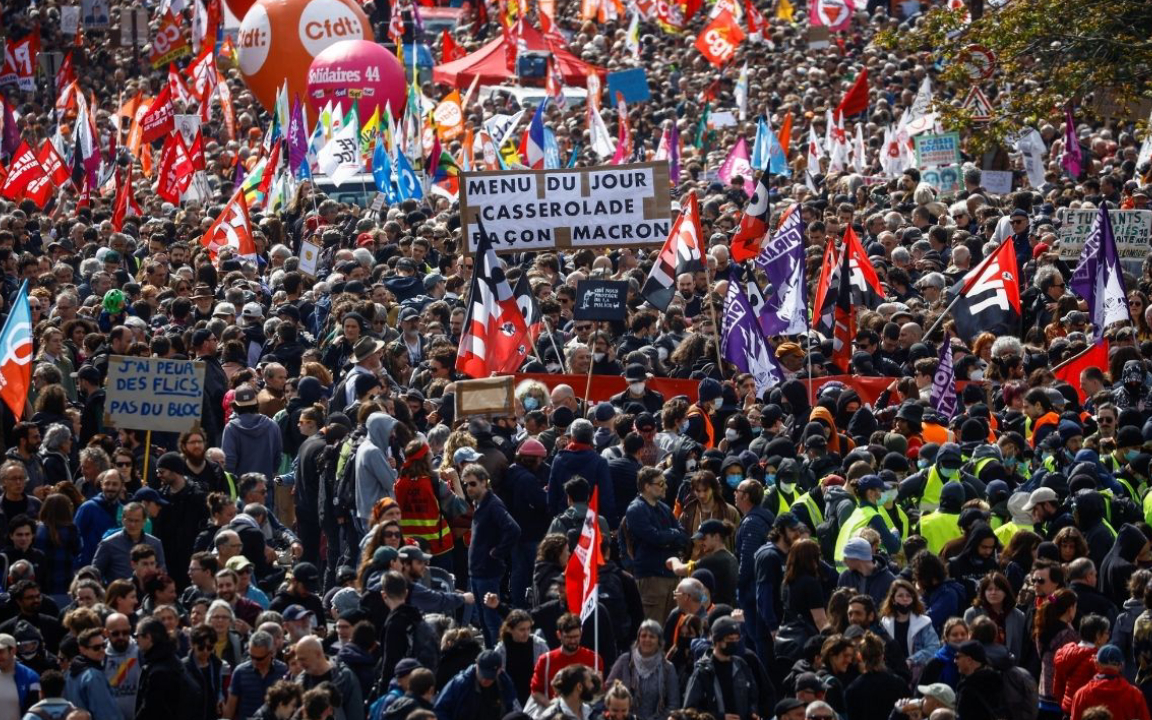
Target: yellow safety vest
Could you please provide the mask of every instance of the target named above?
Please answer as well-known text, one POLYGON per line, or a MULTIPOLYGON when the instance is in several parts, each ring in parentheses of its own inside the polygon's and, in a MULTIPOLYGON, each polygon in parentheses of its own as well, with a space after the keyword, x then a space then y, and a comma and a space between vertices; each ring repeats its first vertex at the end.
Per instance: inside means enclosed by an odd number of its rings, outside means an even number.
POLYGON ((935 554, 939 554, 945 544, 951 540, 958 538, 963 534, 958 525, 959 514, 936 511, 920 517, 921 534, 927 542, 929 551, 935 554))
POLYGON ((785 500, 783 491, 777 485, 775 488, 775 493, 777 500, 777 508, 773 509, 768 507, 768 509, 773 511, 777 515, 789 511, 792 504, 798 501, 800 497, 797 497, 790 503, 785 500))
POLYGON ((864 504, 857 506, 840 530, 834 550, 834 558, 838 566, 843 566, 844 554, 844 549, 848 541, 855 536, 857 532, 869 524, 871 518, 880 514, 875 506, 864 504))
POLYGON ((1022 530, 1032 530, 1033 526, 1031 524, 1021 525, 1013 521, 1010 521, 994 529, 994 534, 1000 542, 1002 546, 1007 547, 1014 535, 1022 530))
POLYGON ((879 508, 879 512, 889 529, 896 533, 902 541, 906 540, 910 532, 910 523, 906 513, 899 505, 895 505, 891 510, 885 507, 879 508), (898 530, 895 520, 892 516, 893 511, 900 520, 900 527, 898 530))
POLYGON ((809 518, 813 524, 813 529, 824 522, 824 517, 817 504, 811 496, 810 492, 806 492, 799 497, 792 505, 791 510, 799 506, 803 506, 807 511, 809 518))
MULTIPOLYGON (((945 480, 940 475, 935 465, 932 465, 928 470, 924 491, 920 499, 919 508, 922 515, 936 510, 939 506, 940 498, 945 480)), ((959 482, 959 476, 958 478, 948 482, 959 482)))

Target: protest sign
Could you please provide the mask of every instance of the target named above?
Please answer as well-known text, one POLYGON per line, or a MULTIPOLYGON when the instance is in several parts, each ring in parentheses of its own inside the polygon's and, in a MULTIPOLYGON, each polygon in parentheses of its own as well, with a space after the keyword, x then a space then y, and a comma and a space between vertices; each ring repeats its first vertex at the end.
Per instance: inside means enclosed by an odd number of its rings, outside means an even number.
POLYGON ((108 423, 119 429, 132 429, 165 432, 184 432, 198 425, 200 421, 204 390, 205 363, 198 361, 120 356, 109 357, 106 385, 108 423))
POLYGON ((645 70, 640 67, 621 71, 609 73, 607 77, 608 100, 609 106, 614 106, 617 91, 621 93, 625 102, 629 104, 649 100, 651 96, 645 70))
POLYGON ((514 377, 510 375, 496 377, 455 381, 455 417, 490 414, 511 416, 515 414, 514 395, 514 377))
POLYGON ((989 192, 994 194, 1003 195, 1010 193, 1012 189, 1013 175, 1011 171, 1003 171, 983 170, 981 174, 981 185, 989 192))
POLYGON ((949 165, 942 167, 931 167, 921 171, 921 180, 937 190, 940 194, 954 194, 962 187, 962 168, 958 165, 949 165))
POLYGON ((831 43, 830 38, 830 32, 827 27, 820 25, 810 25, 808 31, 808 43, 809 49, 822 49, 830 47, 831 43))
POLYGON ((181 134, 181 138, 184 142, 186 147, 191 147, 195 140, 196 134, 201 126, 201 120, 198 114, 174 114, 174 129, 181 134))
MULTIPOLYGON (((1136 267, 1152 250, 1152 210, 1110 210, 1109 215, 1112 225, 1119 257, 1123 261, 1136 261, 1136 267)), ((1097 209, 1065 210, 1057 235, 1059 243, 1058 253, 1061 259, 1074 264, 1079 261, 1082 249, 1097 214, 1097 209)), ((1131 266, 1131 262, 1126 262, 1125 266, 1131 266)))
POLYGON ((961 160, 960 151, 960 139, 958 133, 953 133, 916 135, 915 140, 915 149, 918 167, 924 168, 959 164, 961 160))
POLYGON ((120 16, 120 44, 125 47, 134 46, 142 46, 148 44, 149 24, 148 10, 141 8, 130 10, 123 10, 120 16))
POLYGON ((301 246, 298 269, 303 273, 313 277, 317 276, 319 258, 322 248, 318 245, 306 239, 301 246))
POLYGON ((499 171, 463 173, 460 185, 460 204, 468 251, 474 251, 479 237, 479 218, 497 253, 535 251, 555 248, 657 245, 663 244, 671 228, 668 163, 656 162, 574 169, 526 171, 499 171))
POLYGON ((107 29, 110 24, 110 13, 108 0, 81 0, 81 17, 84 30, 90 30, 107 29))
POLYGON ((627 305, 628 281, 583 280, 577 284, 575 305, 573 311, 575 320, 606 321, 625 321, 627 313, 627 305))
POLYGON ((75 5, 66 5, 60 7, 60 30, 62 35, 70 37, 75 35, 79 31, 80 15, 80 7, 75 5))

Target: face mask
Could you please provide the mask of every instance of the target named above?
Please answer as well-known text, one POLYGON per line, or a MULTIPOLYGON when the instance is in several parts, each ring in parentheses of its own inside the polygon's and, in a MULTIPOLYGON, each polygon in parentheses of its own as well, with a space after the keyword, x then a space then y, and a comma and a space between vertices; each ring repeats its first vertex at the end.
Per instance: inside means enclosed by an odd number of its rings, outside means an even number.
POLYGON ((741 655, 743 654, 742 641, 733 641, 722 644, 722 650, 727 656, 731 657, 741 655))
POLYGON ((1138 456, 1138 452, 1134 450, 1128 450, 1125 454, 1125 460, 1129 462, 1133 460, 1138 456))
POLYGON ((740 483, 743 479, 743 474, 727 474, 726 477, 726 482, 728 486, 732 488, 736 488, 740 483))
POLYGON ((911 613, 913 607, 912 603, 897 603, 893 602, 892 606, 895 611, 900 614, 904 614, 911 613))
POLYGON ((601 362, 606 358, 606 353, 602 352, 597 352, 593 354, 594 362, 601 362))
POLYGON ((691 458, 686 461, 685 466, 687 471, 691 472, 695 470, 697 466, 697 461, 695 458, 691 458))
POLYGON ((795 487, 795 483, 785 482, 779 483, 779 487, 784 493, 789 494, 793 492, 795 487))
POLYGON ((776 479, 776 473, 770 473, 766 474, 764 479, 767 486, 771 486, 775 485, 776 479))
POLYGON ((689 425, 689 420, 685 420, 680 423, 679 428, 679 433, 684 433, 688 431, 689 425))
POLYGON ((723 398, 717 398, 712 401, 712 405, 714 410, 718 410, 722 407, 723 403, 723 398))
POLYGON ((754 426, 750 429, 753 436, 757 436, 761 435, 763 431, 763 427, 759 426, 754 426))
POLYGON ((946 479, 951 480, 959 477, 960 473, 960 468, 951 469, 947 469, 942 467, 939 470, 940 475, 946 479))
POLYGON ((540 404, 538 399, 532 396, 526 396, 522 401, 522 405, 526 411, 531 411, 535 410, 539 408, 540 404))
POLYGON ((926 460, 917 460, 917 467, 922 470, 928 468, 930 463, 926 460))
POLYGON ((736 429, 730 428, 725 429, 725 438, 729 443, 734 442, 738 439, 739 435, 736 429))
POLYGON ((896 495, 896 491, 886 491, 881 494, 879 501, 878 501, 880 505, 886 505, 890 503, 895 499, 896 495))
POLYGON ((978 382, 984 380, 984 370, 972 370, 969 376, 969 380, 978 382))
POLYGON ((632 394, 637 395, 644 394, 646 385, 644 382, 634 382, 629 384, 629 389, 632 394))

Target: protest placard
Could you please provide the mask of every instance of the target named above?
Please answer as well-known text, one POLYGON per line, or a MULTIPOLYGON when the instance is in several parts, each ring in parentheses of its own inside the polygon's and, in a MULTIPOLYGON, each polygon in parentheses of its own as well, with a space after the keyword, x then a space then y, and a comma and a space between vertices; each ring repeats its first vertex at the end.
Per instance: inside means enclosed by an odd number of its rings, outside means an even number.
POLYGON ((460 417, 475 415, 514 415, 515 410, 514 399, 514 377, 510 375, 496 377, 455 381, 455 416, 460 417))
POLYGON ((956 164, 941 167, 930 167, 921 171, 921 180, 935 189, 943 195, 955 194, 962 187, 962 167, 956 164))
POLYGON ((1013 175, 1011 171, 1003 171, 983 170, 981 174, 981 184, 988 192, 999 195, 1004 195, 1012 192, 1013 175))
MULTIPOLYGON (((1152 210, 1110 210, 1109 215, 1112 223, 1118 254, 1122 261, 1136 261, 1136 267, 1152 250, 1152 210)), ((1057 232, 1059 243, 1058 253, 1060 258, 1074 265, 1079 262, 1082 249, 1097 214, 1097 209, 1077 209, 1064 211, 1061 225, 1057 232)), ((1131 266, 1131 262, 1125 262, 1125 266, 1131 266)))
POLYGON ((575 304, 573 311, 575 320, 606 321, 625 321, 627 314, 627 302, 628 283, 624 281, 584 280, 577 283, 575 304))
POLYGON ((468 251, 474 251, 479 237, 478 219, 482 222, 496 252, 519 252, 572 247, 610 247, 662 244, 671 229, 668 164, 661 162, 573 169, 533 171, 498 171, 463 173, 460 185, 460 204, 468 251))
POLYGON ((610 73, 607 76, 607 100, 609 107, 615 107, 616 92, 621 93, 625 102, 630 104, 636 102, 641 102, 650 99, 650 91, 645 70, 641 68, 634 68, 610 73))
POLYGON ((80 15, 81 6, 73 5, 65 5, 60 7, 60 30, 62 35, 70 37, 75 35, 79 31, 80 15))
POLYGON ((924 134, 915 136, 915 149, 918 167, 923 168, 959 164, 961 160, 960 151, 960 140, 958 132, 939 134, 924 134))
POLYGON ((299 263, 298 267, 301 272, 312 277, 316 277, 318 269, 318 264, 320 255, 322 248, 318 245, 308 240, 302 241, 299 257, 299 263))
POLYGON ((107 395, 107 421, 118 429, 132 429, 162 432, 185 432, 200 423, 204 391, 205 364, 199 361, 168 359, 152 357, 146 358, 113 355, 109 358, 107 379, 105 388, 107 395))

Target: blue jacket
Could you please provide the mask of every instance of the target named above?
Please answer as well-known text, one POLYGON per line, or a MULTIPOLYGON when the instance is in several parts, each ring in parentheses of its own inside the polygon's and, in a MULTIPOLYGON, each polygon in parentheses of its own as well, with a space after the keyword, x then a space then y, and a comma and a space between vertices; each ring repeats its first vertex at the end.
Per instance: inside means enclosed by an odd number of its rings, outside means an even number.
POLYGON ((614 529, 618 526, 620 519, 615 506, 614 490, 607 461, 593 450, 565 450, 558 451, 554 459, 547 492, 548 514, 553 517, 563 512, 567 505, 567 500, 563 487, 568 480, 577 475, 583 477, 589 482, 590 490, 599 489, 598 504, 600 514, 607 519, 610 528, 614 529))
MULTIPOLYGON (((135 544, 122 529, 110 535, 98 544, 92 563, 101 573, 102 577, 106 583, 116 579, 129 578, 132 574, 130 555, 135 544)), ((156 552, 157 567, 161 570, 166 570, 164 551, 161 541, 152 535, 143 532, 140 542, 151 546, 156 552)))
POLYGON ((468 551, 468 564, 469 574, 474 578, 498 578, 503 576, 507 569, 507 563, 515 546, 519 541, 521 533, 520 528, 498 496, 490 490, 475 508, 471 528, 472 536, 468 551))
POLYGON ((269 418, 259 413, 235 414, 224 428, 221 445, 225 455, 225 470, 238 477, 249 472, 258 472, 263 474, 270 480, 276 476, 282 449, 282 434, 277 424, 269 418))
MULTIPOLYGON (((476 666, 472 665, 455 675, 441 691, 433 708, 439 720, 455 720, 459 718, 476 718, 480 716, 480 709, 477 704, 479 696, 476 675, 476 666)), ((502 717, 507 714, 521 709, 516 693, 515 685, 507 673, 502 669, 497 677, 503 708, 497 717, 502 717)))
POLYGON ((665 503, 661 501, 652 506, 642 497, 637 497, 629 505, 626 512, 627 525, 633 548, 633 574, 637 579, 651 577, 676 577, 665 565, 667 558, 689 545, 690 540, 665 503))
POLYGON ((75 674, 71 669, 66 673, 65 698, 76 706, 87 710, 93 718, 118 718, 122 716, 114 698, 108 681, 102 669, 88 664, 75 674))
POLYGON ((550 468, 544 464, 536 474, 516 462, 509 466, 504 479, 505 490, 501 495, 510 498, 508 509, 521 529, 523 541, 538 541, 543 539, 554 516, 549 514, 546 490, 550 468))
POLYGON ((81 504, 76 513, 74 521, 77 528, 80 533, 81 547, 78 566, 82 567, 91 564, 98 545, 108 530, 119 526, 118 517, 118 512, 121 506, 119 502, 109 503, 101 493, 81 504))
POLYGON ((745 610, 746 618, 749 611, 755 609, 756 583, 754 557, 757 550, 767 542, 767 537, 776 517, 768 510, 757 505, 741 520, 735 535, 735 555, 739 563, 737 590, 738 606, 745 610))
POLYGON ((14 669, 14 679, 17 689, 21 713, 25 711, 39 700, 40 686, 40 679, 38 674, 29 667, 17 662, 14 669))
POLYGON ((927 594, 923 599, 926 609, 925 613, 930 617, 937 635, 942 635, 944 624, 949 617, 960 616, 965 608, 966 593, 963 587, 956 580, 946 579, 943 584, 927 594))

